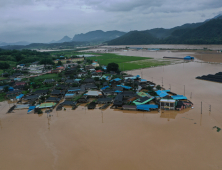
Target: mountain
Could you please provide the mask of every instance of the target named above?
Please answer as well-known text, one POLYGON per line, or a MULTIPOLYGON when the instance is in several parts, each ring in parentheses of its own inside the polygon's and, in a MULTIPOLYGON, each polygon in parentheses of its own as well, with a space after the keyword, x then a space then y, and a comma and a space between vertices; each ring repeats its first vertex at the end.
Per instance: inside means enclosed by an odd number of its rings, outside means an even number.
POLYGON ((20 41, 18 42, 12 43, 0 42, 0 46, 14 45, 26 45, 30 44, 30 42, 24 41, 20 41))
POLYGON ((74 41, 70 42, 56 43, 46 44, 48 43, 34 43, 27 45, 23 46, 25 45, 13 45, 1 46, 2 49, 14 49, 18 50, 25 49, 73 49, 74 47, 85 46, 89 45, 89 43, 87 42, 72 42, 74 41))
POLYGON ((70 42, 72 41, 72 38, 68 37, 69 36, 64 36, 63 38, 56 42, 57 43, 70 42))
POLYGON ((120 37, 110 41, 109 42, 108 44, 111 45, 131 45, 148 44, 152 44, 158 42, 158 38, 154 37, 153 35, 148 32, 150 31, 130 31, 130 32, 120 37))
POLYGON ((81 34, 77 34, 73 37, 72 41, 80 41, 97 42, 102 42, 111 40, 119 37, 125 34, 125 32, 115 31, 117 30, 112 31, 109 31, 105 32, 101 30, 97 30, 95 31, 91 31, 87 33, 83 34, 83 33, 81 34))
POLYGON ((205 22, 207 22, 213 19, 222 19, 222 14, 219 14, 214 17, 210 19, 205 20, 205 22))
POLYGON ((143 31, 138 31, 130 32, 116 39, 107 42, 108 45, 123 45, 156 44, 222 44, 222 15, 218 16, 216 16, 216 19, 211 19, 207 21, 200 23, 187 24, 169 29, 157 28, 149 30, 143 31))
POLYGON ((185 44, 222 44, 222 19, 218 19, 213 19, 206 22, 202 25, 194 29, 178 30, 174 32, 173 32, 171 36, 164 40, 164 43, 168 43, 185 44))

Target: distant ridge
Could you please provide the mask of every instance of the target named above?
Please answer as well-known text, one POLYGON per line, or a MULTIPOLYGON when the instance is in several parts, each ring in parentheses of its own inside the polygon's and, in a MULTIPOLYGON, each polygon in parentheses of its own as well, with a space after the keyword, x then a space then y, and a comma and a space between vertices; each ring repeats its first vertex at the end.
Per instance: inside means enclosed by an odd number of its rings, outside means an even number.
POLYGON ((107 42, 108 45, 129 45, 150 44, 222 44, 222 15, 218 15, 212 19, 199 23, 185 24, 181 26, 175 27, 170 29, 158 28, 153 29, 144 31, 132 31, 126 34, 125 35, 107 42))
POLYGON ((91 31, 84 34, 83 33, 81 34, 77 34, 73 37, 72 41, 80 41, 97 42, 102 42, 111 40, 119 37, 125 34, 125 32, 117 31, 118 30, 103 32, 105 31, 99 30, 94 30, 96 31, 91 31))

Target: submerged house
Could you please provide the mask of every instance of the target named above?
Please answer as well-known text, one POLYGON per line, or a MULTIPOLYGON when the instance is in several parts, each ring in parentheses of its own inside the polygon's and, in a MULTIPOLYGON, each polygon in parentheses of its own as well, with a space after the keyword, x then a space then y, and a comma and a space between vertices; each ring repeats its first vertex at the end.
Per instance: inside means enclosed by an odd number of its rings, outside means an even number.
POLYGON ((105 98, 99 98, 97 101, 98 104, 104 104, 111 103, 113 99, 109 97, 105 98))
POLYGON ((172 99, 161 99, 160 102, 160 107, 161 109, 170 110, 175 110, 176 105, 176 103, 177 105, 176 100, 172 99))
POLYGON ((155 98, 153 97, 144 97, 140 98, 132 102, 136 105, 139 105, 146 104, 155 98))
POLYGON ((113 106, 121 107, 123 104, 123 95, 122 94, 118 94, 115 98, 113 104, 113 106))

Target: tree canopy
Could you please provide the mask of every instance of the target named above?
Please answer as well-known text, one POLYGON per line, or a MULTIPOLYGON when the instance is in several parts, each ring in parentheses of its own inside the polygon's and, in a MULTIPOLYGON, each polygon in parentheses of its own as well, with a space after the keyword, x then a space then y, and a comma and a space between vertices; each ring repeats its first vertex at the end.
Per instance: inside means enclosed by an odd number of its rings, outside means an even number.
POLYGON ((107 67, 107 71, 109 72, 112 71, 116 72, 119 71, 119 65, 115 63, 109 63, 107 67))

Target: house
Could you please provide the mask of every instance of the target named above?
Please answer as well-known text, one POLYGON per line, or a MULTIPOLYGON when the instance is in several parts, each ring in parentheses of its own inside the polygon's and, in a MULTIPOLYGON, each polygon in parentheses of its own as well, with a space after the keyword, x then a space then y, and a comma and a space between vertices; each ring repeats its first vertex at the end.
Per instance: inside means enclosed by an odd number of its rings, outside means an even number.
POLYGON ((155 98, 153 97, 144 97, 140 98, 132 102, 136 105, 139 105, 146 104, 155 98))
POLYGON ((66 100, 64 102, 59 105, 64 106, 74 106, 78 103, 77 102, 66 100))
POLYGON ((95 102, 91 102, 90 104, 89 102, 88 109, 95 109, 96 105, 96 103, 95 102))
POLYGON ((154 110, 158 109, 158 105, 151 104, 147 104, 145 105, 136 105, 137 109, 138 110, 147 111, 154 110))
POLYGON ((121 93, 123 96, 123 98, 130 98, 138 96, 137 95, 135 92, 131 91, 124 91, 121 93))
POLYGON ((89 83, 95 83, 95 80, 91 78, 87 78, 81 82, 84 84, 89 83))
POLYGON ((10 98, 14 98, 22 93, 22 91, 20 90, 13 90, 15 91, 10 91, 6 92, 6 97, 10 98))
POLYGON ((170 110, 175 110, 176 104, 176 100, 170 99, 161 99, 160 102, 160 107, 161 109, 170 110))
POLYGON ((102 96, 102 93, 98 91, 88 91, 85 95, 89 97, 98 97, 102 96))
POLYGON ((60 73, 61 71, 62 70, 54 69, 50 71, 52 72, 50 73, 60 73))
POLYGON ((85 90, 95 89, 99 88, 93 83, 89 83, 87 84, 83 84, 80 86, 82 90, 83 87, 85 90))
POLYGON ((25 66, 25 64, 21 64, 17 65, 17 68, 24 68, 25 66))
POLYGON ((15 85, 17 86, 13 86, 15 90, 23 90, 24 88, 24 86, 22 85, 15 85))
POLYGON ((76 63, 66 63, 68 64, 64 64, 62 65, 66 68, 73 67, 77 67, 79 65, 76 63))
POLYGON ((103 73, 103 71, 101 70, 96 70, 96 73, 103 73))
POLYGON ((57 67, 56 70, 60 70, 60 72, 65 70, 65 68, 61 66, 59 67, 57 67))
POLYGON ((65 91, 59 90, 53 90, 51 93, 51 95, 58 96, 64 96, 65 95, 65 91))
POLYGON ((68 79, 64 82, 67 84, 80 84, 78 83, 80 82, 73 79, 68 79))
POLYGON ((50 97, 46 99, 46 102, 53 102, 57 103, 62 99, 55 97, 50 97))
POLYGON ((115 98, 113 104, 113 106, 121 107, 123 104, 123 95, 122 94, 118 94, 115 98))
POLYGON ((78 103, 87 103, 88 101, 88 100, 86 95, 83 95, 82 97, 78 99, 78 103))
POLYGON ((105 98, 99 98, 97 101, 98 104, 104 104, 111 103, 113 99, 109 97, 105 98))
POLYGON ((68 93, 70 93, 70 94, 79 92, 81 89, 80 87, 72 87, 68 89, 68 93))
POLYGON ((65 64, 68 62, 72 62, 83 61, 84 60, 83 56, 82 58, 74 58, 64 59, 58 60, 54 60, 54 63, 57 64, 58 62, 59 61, 60 61, 65 64))
POLYGON ((25 86, 26 84, 26 82, 15 82, 15 86, 25 86))
POLYGON ((116 92, 112 89, 106 89, 102 91, 103 94, 107 96, 112 95, 116 94, 114 93, 116 92))
POLYGON ((54 89, 59 90, 66 90, 68 87, 66 85, 60 84, 54 87, 56 88, 54 89))
POLYGON ((97 62, 93 62, 91 65, 94 67, 99 67, 99 64, 97 62))
POLYGON ((24 97, 23 99, 29 101, 30 100, 34 101, 38 99, 39 99, 40 95, 36 94, 37 95, 32 95, 24 97))
POLYGON ((50 91, 46 90, 37 90, 34 92, 32 92, 32 94, 37 95, 45 95, 50 91))

